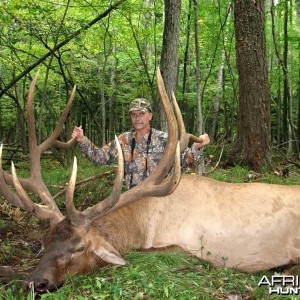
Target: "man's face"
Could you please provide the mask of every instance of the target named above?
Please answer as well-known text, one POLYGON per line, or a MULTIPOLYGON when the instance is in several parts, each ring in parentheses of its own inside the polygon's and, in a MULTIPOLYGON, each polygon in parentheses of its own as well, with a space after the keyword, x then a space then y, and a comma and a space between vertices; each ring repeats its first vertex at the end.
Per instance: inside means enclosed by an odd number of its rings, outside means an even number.
POLYGON ((150 122, 152 118, 152 113, 148 111, 136 110, 135 110, 130 113, 130 114, 132 122, 133 125, 136 130, 140 130, 145 128, 148 127, 150 122))

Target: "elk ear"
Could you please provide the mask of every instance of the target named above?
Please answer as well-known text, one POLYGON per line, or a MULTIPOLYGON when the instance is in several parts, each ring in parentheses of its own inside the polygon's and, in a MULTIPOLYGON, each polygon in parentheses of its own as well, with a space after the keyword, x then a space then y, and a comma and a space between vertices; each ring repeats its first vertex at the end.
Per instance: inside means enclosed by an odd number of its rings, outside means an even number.
POLYGON ((104 240, 102 240, 101 244, 98 244, 93 251, 99 258, 108 263, 114 264, 117 265, 126 265, 129 263, 123 259, 119 253, 111 244, 104 240))
POLYGON ((97 251, 95 251, 95 254, 104 261, 115 265, 126 265, 129 263, 123 259, 117 252, 102 248, 103 249, 97 249, 97 251))

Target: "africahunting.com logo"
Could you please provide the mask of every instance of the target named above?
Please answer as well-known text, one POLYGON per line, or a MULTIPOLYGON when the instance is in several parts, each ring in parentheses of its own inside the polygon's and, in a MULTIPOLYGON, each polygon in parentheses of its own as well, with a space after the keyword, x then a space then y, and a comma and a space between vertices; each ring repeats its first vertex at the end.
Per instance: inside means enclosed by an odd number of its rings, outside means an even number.
POLYGON ((287 275, 272 275, 270 279, 268 277, 264 275, 258 284, 259 287, 264 286, 268 287, 269 289, 269 294, 272 295, 276 294, 277 295, 299 295, 300 293, 300 281, 299 276, 287 275))

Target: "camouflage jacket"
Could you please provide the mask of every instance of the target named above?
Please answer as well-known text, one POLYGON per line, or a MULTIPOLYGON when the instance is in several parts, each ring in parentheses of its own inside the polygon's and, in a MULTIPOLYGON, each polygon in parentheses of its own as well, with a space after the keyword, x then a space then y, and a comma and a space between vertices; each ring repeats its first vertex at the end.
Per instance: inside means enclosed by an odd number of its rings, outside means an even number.
MULTIPOLYGON (((149 134, 146 134, 140 142, 135 139, 135 131, 125 132, 118 136, 123 153, 125 162, 125 184, 128 189, 133 187, 149 176, 161 159, 167 142, 168 135, 166 133, 152 128, 149 134)), ((100 148, 93 144, 86 136, 85 139, 79 146, 83 155, 96 164, 110 164, 117 161, 117 150, 115 141, 113 141, 100 148)), ((202 150, 197 150, 193 145, 191 148, 187 148, 182 154, 182 166, 187 169, 194 169, 202 154, 202 150)))

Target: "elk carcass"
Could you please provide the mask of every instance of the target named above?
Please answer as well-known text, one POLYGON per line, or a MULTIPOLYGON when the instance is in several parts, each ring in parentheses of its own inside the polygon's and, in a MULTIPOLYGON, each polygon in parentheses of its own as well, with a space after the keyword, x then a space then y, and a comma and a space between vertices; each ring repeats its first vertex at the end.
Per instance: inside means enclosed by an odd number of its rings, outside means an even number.
POLYGON ((123 255, 133 249, 164 248, 170 246, 178 246, 182 249, 217 266, 224 266, 236 268, 241 271, 252 272, 268 269, 288 264, 297 264, 300 257, 300 186, 284 186, 272 184, 247 183, 239 184, 220 182, 202 176, 180 174, 179 151, 178 140, 181 149, 185 148, 189 138, 195 138, 186 133, 183 125, 182 118, 174 97, 174 110, 167 96, 161 75, 158 69, 157 75, 159 92, 168 122, 168 142, 163 158, 153 173, 139 185, 121 194, 123 175, 122 151, 119 146, 119 168, 112 195, 94 206, 79 212, 75 207, 73 201, 77 165, 75 160, 66 198, 67 217, 62 215, 41 178, 40 157, 41 153, 53 145, 63 147, 56 140, 62 125, 68 113, 74 94, 74 89, 67 107, 52 136, 38 146, 34 126, 33 100, 36 78, 32 83, 28 97, 29 135, 30 149, 31 175, 29 179, 18 179, 13 166, 12 176, 0 169, 0 192, 13 204, 40 218, 50 220, 51 228, 45 240, 45 251, 38 265, 24 283, 28 287, 32 284, 37 292, 43 292, 55 289, 63 285, 66 275, 87 273, 107 263, 122 265, 126 265, 123 255), (39 194, 42 204, 35 203, 29 199, 26 189, 39 194), (15 194, 6 185, 15 185, 15 194))

